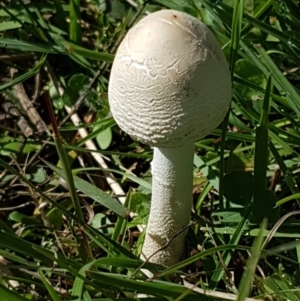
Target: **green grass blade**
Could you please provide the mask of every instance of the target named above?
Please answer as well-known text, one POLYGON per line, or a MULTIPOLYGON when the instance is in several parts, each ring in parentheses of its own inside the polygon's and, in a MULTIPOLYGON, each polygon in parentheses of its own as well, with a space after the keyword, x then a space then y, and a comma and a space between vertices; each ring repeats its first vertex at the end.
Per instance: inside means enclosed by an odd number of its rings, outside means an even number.
MULTIPOLYGON (((295 179, 288 168, 287 167, 280 155, 274 144, 271 142, 269 142, 269 147, 276 161, 279 166, 282 173, 288 186, 293 194, 296 195, 300 193, 297 183, 295 179)), ((297 198, 297 203, 299 207, 300 205, 300 198, 297 198)))
MULTIPOLYGON (((234 82, 242 85, 247 86, 252 89, 256 91, 262 92, 260 93, 263 95, 265 95, 265 89, 254 84, 242 78, 235 76, 234 77, 234 82)), ((275 100, 279 102, 283 105, 288 108, 291 108, 285 98, 276 94, 271 92, 271 97, 275 100)))
POLYGON ((207 182, 202 190, 200 195, 196 203, 195 209, 198 211, 199 210, 201 210, 201 205, 202 207, 203 202, 207 196, 210 191, 212 187, 212 184, 209 182, 207 182))
MULTIPOLYGON (((299 138, 296 136, 280 129, 275 126, 271 123, 268 124, 269 129, 268 134, 271 139, 271 140, 275 142, 286 150, 286 152, 291 154, 295 152, 295 148, 294 150, 286 141, 290 143, 294 143, 298 144, 299 138), (283 137, 286 139, 284 140, 279 137, 283 137)), ((252 107, 247 105, 247 104, 239 94, 234 90, 234 98, 240 105, 241 106, 237 106, 233 101, 232 105, 235 109, 236 108, 254 124, 259 123, 260 118, 258 112, 253 109, 252 107)), ((227 133, 228 138, 229 137, 233 137, 232 133, 227 133)), ((247 138, 244 135, 245 139, 247 138)))
POLYGON ((299 247, 300 243, 299 239, 288 243, 281 244, 278 246, 268 249, 267 253, 265 253, 269 256, 272 255, 276 255, 280 253, 287 253, 287 251, 294 249, 298 247, 299 247))
POLYGON ((72 300, 75 301, 81 301, 82 299, 82 295, 84 291, 84 285, 85 283, 83 278, 85 278, 85 272, 90 269, 92 268, 95 263, 94 261, 90 263, 89 263, 81 268, 78 273, 83 277, 76 277, 73 285, 72 292, 72 300))
POLYGON ((230 61, 230 65, 231 75, 233 76, 235 64, 236 62, 238 52, 239 44, 241 38, 242 20, 243 19, 244 1, 242 0, 234 0, 234 4, 232 20, 231 35, 231 46, 230 61))
POLYGON ((80 146, 84 144, 86 142, 98 136, 98 134, 109 128, 110 128, 116 124, 116 123, 113 118, 107 118, 109 119, 104 119, 100 121, 102 122, 97 122, 97 129, 93 131, 74 145, 79 146, 80 146))
MULTIPOLYGON (((53 130, 53 136, 55 143, 57 152, 59 156, 61 165, 65 175, 65 180, 66 180, 71 197, 74 209, 78 219, 84 224, 84 218, 81 207, 80 202, 75 186, 73 176, 71 169, 70 159, 63 145, 59 134, 57 125, 52 105, 49 94, 49 91, 47 91, 46 96, 46 103, 53 130)), ((85 253, 82 248, 81 254, 84 259, 84 256, 86 261, 89 253, 83 254, 85 253)), ((81 244, 86 246, 86 250, 88 250, 88 244, 81 244)), ((80 246, 79 249, 80 251, 80 246)))
MULTIPOLYGON (((236 62, 238 53, 239 43, 241 37, 241 33, 243 13, 244 1, 242 0, 234 0, 234 7, 232 20, 231 35, 231 42, 230 61, 229 65, 232 79, 234 73, 234 69, 236 62)), ((224 176, 224 158, 225 148, 227 129, 230 113, 228 111, 223 121, 222 126, 221 146, 220 161, 220 170, 219 175, 220 173, 219 194, 219 202, 220 209, 227 207, 223 200, 222 180, 224 176)))
POLYGON ((27 72, 8 82, 2 85, 0 85, 0 92, 1 92, 13 86, 30 78, 39 72, 39 71, 45 62, 47 55, 45 54, 43 54, 40 60, 36 66, 27 72))
POLYGON ((58 54, 68 54, 66 49, 61 49, 63 48, 57 46, 44 43, 34 43, 19 39, 19 40, 11 38, 5 37, 7 38, 1 38, 0 41, 0 48, 14 49, 16 50, 23 51, 27 52, 28 51, 42 52, 58 54))
POLYGON ((11 30, 19 28, 23 27, 22 26, 19 22, 15 21, 9 21, 5 22, 1 21, 3 22, 0 25, 0 32, 11 30))
POLYGON ((90 50, 80 46, 73 43, 68 43, 66 46, 71 53, 71 54, 75 54, 82 57, 94 60, 98 60, 107 62, 112 63, 114 58, 114 55, 107 53, 103 53, 96 51, 90 50))
POLYGON ((256 130, 255 153, 254 164, 254 189, 255 193, 254 198, 254 207, 256 202, 257 201, 261 201, 261 199, 257 197, 260 193, 266 189, 267 179, 268 150, 268 120, 270 97, 270 93, 272 86, 271 76, 269 76, 267 84, 265 97, 264 99, 262 111, 260 121, 258 126, 256 130))
MULTIPOLYGON (((122 244, 123 240, 125 237, 126 227, 127 223, 127 219, 121 216, 119 216, 117 221, 113 232, 112 239, 113 240, 122 244)), ((127 193, 124 205, 126 207, 128 207, 130 198, 130 193, 131 192, 127 193)))
POLYGON ((0 229, 4 230, 4 232, 6 232, 10 234, 15 235, 15 233, 4 221, 0 220, 0 229))
POLYGON ((295 89, 287 79, 278 68, 277 66, 264 49, 260 45, 256 45, 256 49, 261 56, 262 58, 269 70, 272 74, 272 76, 277 83, 279 90, 285 91, 286 93, 286 98, 290 105, 294 110, 297 114, 299 118, 300 116, 300 96, 295 89))
POLYGON ((0 232, 0 246, 9 249, 26 256, 30 256, 32 258, 42 261, 43 263, 44 264, 48 266, 52 266, 53 262, 43 255, 34 250, 35 245, 20 238, 14 235, 8 234, 9 233, 0 232))
POLYGON ((70 42, 66 42, 64 46, 60 46, 40 43, 36 43, 20 40, 9 38, 0 38, 0 48, 14 49, 22 51, 28 51, 43 52, 57 54, 61 54, 70 56, 71 58, 76 55, 81 56, 84 58, 103 61, 111 63, 113 61, 114 55, 106 53, 103 53, 87 49, 70 42))
POLYGON ((81 20, 80 11, 80 0, 70 0, 70 10, 69 15, 70 13, 70 19, 69 36, 70 40, 76 44, 80 45, 82 40, 81 23, 80 25, 81 20))
POLYGON ((80 172, 89 171, 99 171, 99 170, 111 172, 116 173, 123 176, 124 178, 128 178, 129 179, 135 183, 148 190, 151 191, 152 185, 148 182, 134 175, 127 172, 120 171, 115 169, 95 167, 91 167, 87 168, 82 168, 74 169, 72 170, 74 174, 76 174, 80 172))
POLYGON ((46 287, 48 291, 48 292, 51 297, 53 301, 62 301, 62 300, 47 279, 44 275, 42 271, 40 269, 39 271, 39 275, 42 281, 46 287))
POLYGON ((25 266, 28 268, 37 269, 41 267, 37 264, 34 264, 28 260, 27 260, 20 256, 18 256, 14 254, 9 251, 4 250, 0 249, 0 253, 4 258, 9 260, 15 263, 19 263, 20 265, 25 266))
MULTIPOLYGON (((287 154, 291 154, 295 153, 295 149, 294 149, 290 146, 284 141, 279 137, 280 136, 270 131, 269 132, 269 136, 271 139, 271 141, 282 147, 287 153, 287 154)), ((270 127, 271 129, 271 126, 270 127)))
POLYGON ((260 257, 260 254, 264 239, 263 232, 266 228, 267 222, 266 224, 266 220, 264 220, 260 228, 260 229, 259 233, 254 242, 251 250, 251 254, 249 259, 247 260, 246 271, 243 276, 240 283, 239 288, 239 292, 238 296, 237 301, 244 301, 245 299, 249 294, 253 281, 253 280, 258 262, 260 257))
POLYGON ((247 22, 267 33, 277 38, 282 42, 287 45, 295 45, 295 46, 299 51, 300 47, 300 39, 295 38, 292 36, 288 34, 282 32, 269 25, 265 22, 263 22, 248 15, 245 15, 245 18, 247 22))
POLYGON ((300 197, 300 193, 296 193, 298 194, 294 194, 284 198, 276 202, 276 206, 280 206, 286 203, 287 202, 288 202, 295 199, 299 199, 300 197))
POLYGON ((224 251, 231 251, 229 252, 236 250, 251 250, 249 249, 251 248, 238 245, 229 244, 225 245, 214 247, 192 256, 184 260, 173 266, 168 268, 156 275, 155 274, 155 278, 166 276, 176 272, 189 265, 208 256, 210 256, 217 253, 217 252, 224 251))
POLYGON ((43 41, 46 42, 48 41, 46 31, 45 33, 42 27, 41 27, 37 21, 37 18, 33 16, 32 12, 30 10, 26 4, 21 0, 17 0, 26 12, 27 15, 30 20, 31 20, 33 28, 34 33, 43 41))
MULTIPOLYGON (((81 297, 83 294, 85 289, 84 286, 85 282, 84 280, 86 277, 86 271, 91 270, 94 266, 97 267, 102 267, 107 268, 108 266, 111 267, 123 267, 129 269, 135 269, 139 267, 143 262, 141 260, 137 259, 136 260, 124 258, 111 258, 107 257, 109 258, 101 258, 93 261, 89 263, 84 266, 79 270, 78 274, 79 274, 83 277, 76 277, 73 287, 72 292, 72 300, 77 301, 82 301, 81 297)), ((143 268, 155 270, 158 267, 155 265, 150 263, 146 263, 143 268)))
MULTIPOLYGON (((76 194, 76 188, 81 191, 87 195, 95 201, 106 207, 110 210, 121 216, 125 217, 127 213, 127 209, 116 200, 111 197, 95 186, 84 180, 78 177, 72 175, 72 179, 74 180, 74 188, 73 188, 76 194)), ((45 163, 61 177, 65 179, 67 179, 66 171, 59 168, 55 166, 48 162, 44 161, 45 163)), ((69 170, 71 174, 72 173, 70 168, 69 170)), ((81 211, 81 206, 80 209, 81 211)))
MULTIPOLYGON (((249 133, 245 134, 229 132, 228 131, 227 136, 230 140, 231 139, 243 142, 255 142, 255 138, 251 135, 249 133)), ((211 132, 217 136, 220 136, 221 132, 221 131, 217 129, 218 130, 213 130, 215 131, 211 132)), ((249 132, 253 131, 249 129, 249 132)), ((234 103, 233 104, 234 106, 234 103)))
POLYGON ((107 254, 113 257, 118 257, 120 256, 135 259, 137 259, 137 257, 125 248, 99 231, 96 230, 92 227, 86 224, 85 226, 86 232, 86 233, 94 243, 107 252, 107 254))
MULTIPOLYGON (((86 272, 86 274, 100 284, 104 284, 116 287, 122 289, 123 292, 130 291, 134 292, 135 291, 142 293, 158 296, 173 297, 174 299, 186 291, 185 287, 180 285, 172 284, 170 288, 170 282, 164 282, 160 281, 159 283, 155 282, 156 281, 150 282, 130 279, 125 275, 118 275, 109 273, 90 271, 92 270, 86 272)), ((200 296, 191 291, 188 299, 198 301, 200 296)))
POLYGON ((63 30, 67 31, 68 25, 66 21, 66 19, 63 7, 62 8, 62 4, 60 0, 53 0, 53 3, 55 7, 56 13, 56 15, 57 21, 59 25, 63 30))
MULTIPOLYGON (((100 153, 106 155, 115 155, 125 157, 137 158, 146 159, 150 159, 153 157, 148 153, 143 154, 139 154, 132 152, 127 152, 129 153, 124 152, 112 151, 94 150, 92 150, 80 147, 77 147, 73 145, 64 145, 65 149, 67 149, 85 153, 89 153, 93 152, 100 153)), ((55 143, 51 141, 46 141, 44 142, 50 145, 55 145, 55 143)))
POLYGON ((62 165, 65 177, 63 178, 66 180, 72 200, 75 211, 78 218, 83 222, 84 222, 84 218, 81 207, 80 203, 74 182, 73 175, 72 173, 70 164, 68 154, 64 148, 60 138, 59 137, 55 137, 54 139, 56 144, 57 151, 62 165))

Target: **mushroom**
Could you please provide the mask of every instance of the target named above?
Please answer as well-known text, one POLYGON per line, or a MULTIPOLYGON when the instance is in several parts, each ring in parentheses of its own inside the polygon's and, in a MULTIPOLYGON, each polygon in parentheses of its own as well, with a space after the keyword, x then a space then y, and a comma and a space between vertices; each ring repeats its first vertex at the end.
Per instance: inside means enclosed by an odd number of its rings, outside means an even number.
POLYGON ((141 258, 146 259, 151 256, 150 261, 161 265, 170 266, 178 262, 183 254, 187 230, 181 231, 189 224, 192 204, 193 170, 194 142, 207 135, 220 124, 229 108, 231 97, 231 77, 225 57, 216 39, 208 27, 195 18, 185 13, 173 10, 161 10, 145 17, 130 29, 118 49, 111 69, 108 92, 109 103, 112 115, 121 129, 135 139, 153 147, 152 176, 152 196, 150 213, 141 258))

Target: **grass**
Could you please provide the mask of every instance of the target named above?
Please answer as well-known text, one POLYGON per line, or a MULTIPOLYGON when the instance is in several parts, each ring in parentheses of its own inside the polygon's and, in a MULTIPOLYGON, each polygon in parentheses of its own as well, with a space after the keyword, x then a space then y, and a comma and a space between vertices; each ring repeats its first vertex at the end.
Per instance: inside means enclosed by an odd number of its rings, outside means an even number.
POLYGON ((299 284, 300 280, 299 181, 300 111, 299 76, 300 23, 299 2, 294 0, 154 1, 32 1, 26 5, 20 0, 0 2, 0 61, 1 67, 0 98, 0 132, 0 294, 3 301, 48 300, 93 300, 138 299, 140 293, 153 295, 152 300, 197 300, 201 299, 242 300, 246 298, 285 300, 300 300, 299 284), (151 182, 150 163, 153 154, 150 148, 135 141, 121 132, 109 114, 107 91, 110 67, 117 47, 129 28, 147 12, 152 12, 163 7, 184 11, 200 19, 211 28, 223 49, 232 73, 233 97, 230 111, 221 126, 196 144, 194 160, 194 211, 188 236, 185 258, 173 267, 165 268, 149 263, 143 263, 139 257, 150 204, 151 182), (27 104, 17 85, 23 86, 28 99, 33 102, 41 122, 46 125, 47 131, 40 134, 24 108, 27 104), (70 111, 75 104, 75 116, 70 117, 70 111), (52 115, 46 108, 46 104, 54 109, 52 115), (149 270, 154 276, 148 280, 149 270), (54 140, 47 130, 55 134, 54 140))

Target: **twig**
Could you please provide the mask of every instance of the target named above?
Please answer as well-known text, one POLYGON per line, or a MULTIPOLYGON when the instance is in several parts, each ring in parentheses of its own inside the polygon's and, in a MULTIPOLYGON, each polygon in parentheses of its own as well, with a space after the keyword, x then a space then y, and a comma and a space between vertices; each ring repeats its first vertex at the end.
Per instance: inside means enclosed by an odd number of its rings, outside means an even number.
MULTIPOLYGON (((46 133, 50 136, 50 133, 46 125, 36 110, 28 97, 26 92, 22 83, 20 83, 13 86, 16 92, 18 98, 21 105, 31 122, 35 125, 37 129, 40 134, 46 133)), ((16 69, 12 68, 11 71, 11 75, 13 78, 13 76, 16 71, 16 69)))
POLYGON ((35 204, 35 202, 33 201, 30 201, 26 202, 16 206, 4 207, 0 207, 0 210, 3 211, 9 211, 25 207, 26 206, 33 204, 35 204))
MULTIPOLYGON (((28 124, 26 120, 19 111, 17 107, 12 103, 7 95, 3 93, 1 93, 1 97, 3 98, 2 107, 5 112, 6 113, 4 117, 14 117, 18 118, 17 124, 22 133, 25 137, 29 137, 33 134, 33 130, 31 128, 28 124)), ((16 131, 10 128, 6 128, 11 132, 15 132, 16 131)), ((2 127, 3 129, 3 124, 2 127)))
POLYGON ((40 95, 41 89, 41 70, 39 70, 39 72, 35 75, 34 80, 34 92, 31 98, 31 102, 33 102, 33 103, 37 100, 40 95))

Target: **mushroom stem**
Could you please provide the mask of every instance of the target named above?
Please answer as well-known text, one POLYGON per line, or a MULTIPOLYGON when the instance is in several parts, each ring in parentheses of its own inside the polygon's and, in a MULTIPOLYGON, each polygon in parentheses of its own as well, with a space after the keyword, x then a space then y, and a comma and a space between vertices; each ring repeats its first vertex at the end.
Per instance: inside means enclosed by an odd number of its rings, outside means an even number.
POLYGON ((192 171, 194 150, 194 142, 188 142, 182 146, 173 148, 154 148, 153 160, 151 164, 152 168, 152 196, 150 214, 146 232, 146 236, 141 255, 142 259, 148 259, 153 253, 158 252, 150 258, 150 262, 154 262, 166 266, 170 266, 178 262, 183 254, 186 234, 187 230, 176 236, 181 230, 189 224, 191 212, 193 177, 192 171), (173 240, 167 248, 160 250, 171 240, 173 240))

